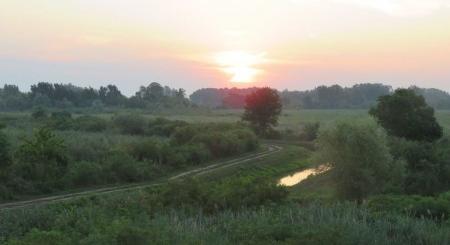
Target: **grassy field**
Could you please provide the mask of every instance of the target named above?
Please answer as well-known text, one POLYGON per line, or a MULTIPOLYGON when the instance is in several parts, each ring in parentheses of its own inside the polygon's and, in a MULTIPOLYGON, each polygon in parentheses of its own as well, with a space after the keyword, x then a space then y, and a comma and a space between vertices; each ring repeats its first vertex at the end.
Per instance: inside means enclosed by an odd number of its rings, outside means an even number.
MULTIPOLYGON (((285 110, 283 111, 279 121, 278 129, 282 130, 289 129, 297 132, 302 126, 302 124, 313 122, 319 122, 324 126, 328 125, 337 120, 371 120, 366 110, 347 110, 285 110)), ((204 112, 199 114, 180 114, 176 115, 166 114, 160 115, 170 119, 184 120, 190 122, 232 122, 239 121, 244 110, 213 110, 208 112, 204 112)), ((441 110, 436 112, 436 117, 445 130, 447 134, 450 132, 450 111, 446 110, 441 110)), ((158 117, 155 115, 147 115, 150 117, 158 117)))
MULTIPOLYGON (((282 112, 279 122, 278 129, 282 130, 289 129, 296 131, 300 129, 303 124, 310 122, 320 122, 324 127, 337 120, 369 120, 369 116, 366 110, 352 110, 348 109, 338 110, 299 110, 287 109, 282 112)), ((243 110, 237 109, 220 109, 218 110, 203 110, 194 112, 178 113, 174 113, 170 112, 154 114, 140 111, 138 113, 143 115, 149 118, 162 117, 173 120, 181 120, 189 122, 235 122, 240 120, 243 110)), ((445 130, 447 134, 450 132, 450 110, 440 110, 436 112, 436 117, 445 130)), ((29 113, 23 112, 15 113, 0 113, 0 118, 3 120, 13 119, 17 117, 25 118, 29 116, 29 113)), ((109 118, 115 113, 96 113, 95 116, 99 116, 105 118, 109 118)), ((132 111, 122 111, 118 113, 127 113, 132 111)))

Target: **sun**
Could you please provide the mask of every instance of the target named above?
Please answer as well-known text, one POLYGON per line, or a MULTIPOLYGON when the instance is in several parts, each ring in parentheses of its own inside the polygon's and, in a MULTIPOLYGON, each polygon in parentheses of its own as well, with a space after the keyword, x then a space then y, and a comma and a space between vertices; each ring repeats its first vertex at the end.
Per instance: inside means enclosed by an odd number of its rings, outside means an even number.
POLYGON ((253 82, 256 76, 263 71, 254 67, 259 64, 261 64, 264 60, 264 53, 254 54, 248 52, 242 51, 228 51, 226 52, 222 52, 216 55, 215 59, 217 63, 220 67, 220 69, 231 76, 230 81, 238 83, 248 83, 253 82))

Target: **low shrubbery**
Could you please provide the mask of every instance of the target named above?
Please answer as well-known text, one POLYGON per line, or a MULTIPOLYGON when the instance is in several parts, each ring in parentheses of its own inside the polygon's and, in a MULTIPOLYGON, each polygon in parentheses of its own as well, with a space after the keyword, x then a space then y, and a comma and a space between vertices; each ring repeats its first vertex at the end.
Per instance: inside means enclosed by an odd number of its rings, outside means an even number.
POLYGON ((448 220, 450 217, 450 192, 446 192, 436 197, 429 197, 414 195, 384 195, 372 197, 368 200, 368 207, 372 210, 378 212, 390 213, 391 212, 400 213, 410 215, 417 217, 424 217, 439 220, 448 220))
POLYGON ((46 127, 35 130, 33 136, 12 135, 16 142, 13 148, 9 142, 10 138, 0 132, 0 158, 4 159, 0 166, 0 183, 2 191, 1 199, 11 199, 15 196, 48 193, 60 190, 106 184, 126 183, 151 180, 183 168, 203 164, 208 161, 256 150, 258 146, 258 140, 252 131, 239 124, 207 124, 195 125, 180 121, 171 121, 164 119, 154 119, 149 122, 141 116, 120 115, 112 119, 113 125, 123 134, 119 134, 112 128, 107 130, 108 122, 100 118, 89 116, 83 116, 74 118, 68 113, 53 113, 52 116, 39 120, 38 125, 48 125, 46 127), (177 138, 179 133, 184 131, 194 133, 185 135, 182 143, 177 138), (49 128, 58 128, 62 130, 53 131, 49 128))

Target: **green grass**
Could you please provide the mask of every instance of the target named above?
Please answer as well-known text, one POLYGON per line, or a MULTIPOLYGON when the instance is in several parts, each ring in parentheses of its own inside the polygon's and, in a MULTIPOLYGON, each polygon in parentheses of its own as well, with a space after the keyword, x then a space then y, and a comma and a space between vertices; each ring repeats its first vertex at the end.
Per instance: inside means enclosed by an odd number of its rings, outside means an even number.
MULTIPOLYGON (((361 119, 363 120, 369 118, 367 110, 352 110, 348 109, 334 110, 299 110, 289 109, 283 111, 280 117, 278 129, 282 130, 289 129, 296 131, 301 129, 301 125, 310 122, 319 122, 323 125, 328 125, 337 120, 356 120, 361 119)), ((155 113, 137 112, 148 118, 163 117, 174 120, 183 120, 189 122, 235 122, 240 120, 243 110, 235 109, 220 109, 216 110, 203 110, 195 111, 195 113, 190 112, 180 113, 170 113, 172 112, 153 114, 155 113)), ((440 110, 436 112, 436 116, 439 122, 448 134, 450 131, 450 110, 440 110)), ((18 117, 22 120, 30 113, 20 112, 12 112, 10 113, 0 113, 0 122, 3 121, 13 120, 18 117)), ((98 116, 105 118, 109 118, 115 113, 104 113, 96 114, 92 114, 98 116)), ((117 111, 123 113, 131 111, 124 110, 122 111, 117 111)))

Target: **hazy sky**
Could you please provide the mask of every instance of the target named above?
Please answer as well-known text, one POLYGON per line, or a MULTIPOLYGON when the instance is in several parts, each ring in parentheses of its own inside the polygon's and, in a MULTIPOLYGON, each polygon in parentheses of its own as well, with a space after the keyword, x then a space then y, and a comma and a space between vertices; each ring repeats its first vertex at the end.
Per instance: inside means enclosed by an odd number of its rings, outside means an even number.
POLYGON ((267 85, 281 89, 308 89, 323 84, 335 84, 350 85, 363 82, 380 82, 397 86, 406 86, 413 84, 450 90, 450 0, 220 0, 133 0, 121 1, 99 0, 0 0, 0 84, 9 83, 17 84, 23 89, 38 81, 59 82, 96 87, 110 83, 116 84, 127 94, 135 92, 139 85, 157 82, 174 87, 184 87, 190 92, 200 87, 249 86, 267 85))

